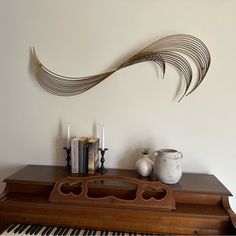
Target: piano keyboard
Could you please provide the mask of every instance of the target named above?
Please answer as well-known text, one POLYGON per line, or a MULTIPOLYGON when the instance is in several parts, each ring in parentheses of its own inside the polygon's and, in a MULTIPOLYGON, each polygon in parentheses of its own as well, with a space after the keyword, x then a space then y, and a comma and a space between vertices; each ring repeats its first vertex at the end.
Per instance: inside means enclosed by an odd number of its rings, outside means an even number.
POLYGON ((59 227, 49 226, 37 225, 19 224, 11 224, 1 235, 21 236, 25 235, 32 236, 36 235, 39 236, 68 236, 66 235, 75 236, 127 236, 145 236, 152 235, 154 234, 133 233, 120 232, 103 230, 84 229, 78 228, 59 227))

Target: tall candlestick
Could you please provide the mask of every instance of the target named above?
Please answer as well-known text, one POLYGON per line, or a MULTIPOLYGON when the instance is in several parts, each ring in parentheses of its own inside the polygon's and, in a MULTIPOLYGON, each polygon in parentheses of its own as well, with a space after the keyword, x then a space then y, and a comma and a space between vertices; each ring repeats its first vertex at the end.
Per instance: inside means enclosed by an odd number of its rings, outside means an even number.
POLYGON ((70 123, 68 123, 67 126, 67 149, 69 149, 71 145, 70 142, 70 123))
POLYGON ((104 150, 105 148, 105 135, 104 126, 102 126, 102 132, 101 145, 101 150, 104 150))

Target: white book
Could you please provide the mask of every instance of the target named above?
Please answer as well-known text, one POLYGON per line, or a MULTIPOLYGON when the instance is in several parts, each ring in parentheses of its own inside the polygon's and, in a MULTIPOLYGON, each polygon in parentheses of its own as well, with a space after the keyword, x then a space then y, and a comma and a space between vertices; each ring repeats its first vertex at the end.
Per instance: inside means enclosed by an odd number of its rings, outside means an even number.
POLYGON ((79 155, 78 142, 79 138, 78 137, 74 137, 73 139, 72 137, 71 144, 71 172, 74 173, 79 173, 79 155))

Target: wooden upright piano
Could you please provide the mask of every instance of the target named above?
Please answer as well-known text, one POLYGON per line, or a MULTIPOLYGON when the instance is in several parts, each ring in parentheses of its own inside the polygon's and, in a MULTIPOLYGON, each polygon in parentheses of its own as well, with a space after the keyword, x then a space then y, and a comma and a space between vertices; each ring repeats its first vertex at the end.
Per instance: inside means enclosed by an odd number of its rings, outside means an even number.
POLYGON ((172 185, 165 185, 151 178, 141 177, 133 170, 110 169, 104 174, 99 174, 82 176, 69 173, 64 167, 56 166, 49 166, 29 165, 11 176, 5 179, 6 185, 4 192, 0 196, 0 230, 6 234, 11 224, 15 223, 14 227, 22 229, 16 233, 35 234, 46 235, 50 232, 45 233, 47 228, 53 227, 58 230, 53 235, 70 235, 78 233, 78 229, 85 235, 91 235, 98 231, 101 236, 113 231, 117 235, 127 233, 134 233, 142 235, 153 234, 167 235, 172 234, 222 234, 227 235, 236 233, 236 216, 229 206, 228 199, 231 194, 226 188, 214 175, 204 174, 184 173, 179 183, 172 185), (36 227, 34 231, 30 232, 30 228, 36 227))

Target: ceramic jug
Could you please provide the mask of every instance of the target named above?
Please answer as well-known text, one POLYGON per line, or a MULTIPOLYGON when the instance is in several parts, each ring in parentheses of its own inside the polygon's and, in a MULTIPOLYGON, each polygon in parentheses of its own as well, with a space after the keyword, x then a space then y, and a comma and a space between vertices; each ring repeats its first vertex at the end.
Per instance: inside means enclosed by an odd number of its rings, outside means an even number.
POLYGON ((177 183, 180 179, 182 175, 182 169, 180 163, 180 161, 182 157, 182 153, 178 152, 177 150, 171 149, 160 149, 162 150, 154 151, 152 155, 154 158, 154 167, 153 171, 154 175, 155 176, 163 183, 169 184, 173 184, 177 183))

